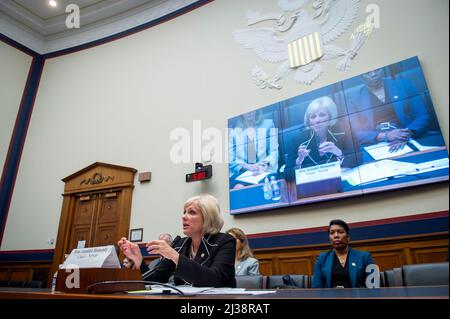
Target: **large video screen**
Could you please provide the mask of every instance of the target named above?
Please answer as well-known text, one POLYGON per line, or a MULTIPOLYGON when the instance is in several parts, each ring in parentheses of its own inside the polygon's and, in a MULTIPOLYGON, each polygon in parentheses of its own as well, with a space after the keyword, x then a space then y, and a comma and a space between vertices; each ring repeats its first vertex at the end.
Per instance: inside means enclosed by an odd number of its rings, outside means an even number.
POLYGON ((368 72, 323 88, 282 101, 230 119, 228 125, 230 213, 237 214, 336 199, 448 180, 448 151, 443 138, 424 76, 417 56, 409 59, 368 72))

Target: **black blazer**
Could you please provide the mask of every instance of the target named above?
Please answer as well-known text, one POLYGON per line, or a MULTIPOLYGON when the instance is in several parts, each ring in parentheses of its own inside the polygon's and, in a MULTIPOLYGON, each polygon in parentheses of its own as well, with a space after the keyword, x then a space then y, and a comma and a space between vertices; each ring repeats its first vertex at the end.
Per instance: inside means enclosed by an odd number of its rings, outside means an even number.
POLYGON ((190 284, 200 287, 236 287, 234 261, 235 263, 235 251, 236 241, 230 234, 218 233, 213 235, 209 234, 204 235, 196 256, 194 260, 189 260, 189 254, 192 241, 190 237, 185 237, 172 244, 172 247, 180 253, 177 269, 173 261, 163 258, 160 264, 156 266, 153 272, 149 270, 148 266, 144 261, 141 265, 141 270, 144 280, 165 283, 169 280, 170 276, 174 274, 175 285, 183 285, 190 284))
MULTIPOLYGON (((292 138, 288 143, 287 148, 287 152, 286 165, 289 167, 296 167, 296 160, 298 156, 298 146, 303 145, 310 150, 310 154, 304 160, 301 166, 303 168, 336 161, 339 159, 333 154, 327 152, 324 156, 320 156, 316 139, 311 130, 305 129, 292 138)), ((343 161, 341 161, 341 165, 345 167, 354 167, 355 165, 353 142, 347 128, 341 131, 340 127, 338 132, 334 132, 328 131, 327 136, 327 140, 332 142, 343 152, 343 161)))

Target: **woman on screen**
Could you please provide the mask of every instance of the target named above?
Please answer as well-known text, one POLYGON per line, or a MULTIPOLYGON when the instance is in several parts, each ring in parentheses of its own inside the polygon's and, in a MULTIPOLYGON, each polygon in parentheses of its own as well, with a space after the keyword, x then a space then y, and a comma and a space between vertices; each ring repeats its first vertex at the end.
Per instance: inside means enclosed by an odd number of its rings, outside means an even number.
POLYGON ((366 276, 367 278, 366 267, 369 265, 375 264, 370 253, 351 249, 349 245, 350 238, 348 224, 341 220, 337 219, 329 222, 328 233, 329 239, 333 249, 327 252, 321 253, 318 257, 314 267, 312 288, 355 288, 366 287, 366 276))
POLYGON ((259 268, 259 261, 254 257, 252 252, 249 246, 247 237, 244 232, 239 228, 231 228, 226 232, 236 239, 236 248, 235 271, 235 276, 252 275, 260 275, 259 268))
POLYGON ((249 185, 244 182, 235 179, 242 174, 248 172, 255 176, 262 174, 276 174, 278 169, 278 164, 279 154, 278 149, 279 145, 278 140, 278 132, 273 119, 263 117, 262 110, 257 110, 245 114, 238 120, 236 126, 229 129, 229 166, 230 188, 239 188, 249 185))
POLYGON ((297 150, 297 156, 295 163, 295 167, 307 167, 337 161, 344 162, 344 155, 342 150, 346 137, 344 132, 337 132, 333 131, 333 127, 337 122, 337 107, 333 100, 327 96, 314 99, 308 106, 304 116, 304 122, 306 130, 300 135, 300 143, 297 150))
POLYGON ((165 240, 154 240, 147 243, 147 250, 153 254, 158 254, 162 256, 161 263, 152 270, 149 270, 148 265, 144 262, 139 246, 123 238, 118 243, 124 254, 134 262, 137 268, 141 269, 143 280, 166 283, 173 273, 175 285, 191 285, 205 287, 236 287, 234 265, 236 240, 228 234, 220 233, 223 223, 220 213, 220 208, 216 198, 208 194, 202 194, 187 200, 185 204, 182 219, 183 233, 187 236, 182 238, 176 237, 171 246, 165 240))

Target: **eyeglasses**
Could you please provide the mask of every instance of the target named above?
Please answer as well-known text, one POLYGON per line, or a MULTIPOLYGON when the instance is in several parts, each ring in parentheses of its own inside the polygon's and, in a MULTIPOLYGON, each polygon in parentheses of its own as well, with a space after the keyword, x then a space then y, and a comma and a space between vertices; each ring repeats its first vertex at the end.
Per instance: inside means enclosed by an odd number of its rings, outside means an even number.
POLYGON ((317 113, 313 113, 309 115, 309 119, 323 118, 327 118, 328 117, 328 113, 326 112, 319 112, 317 113))

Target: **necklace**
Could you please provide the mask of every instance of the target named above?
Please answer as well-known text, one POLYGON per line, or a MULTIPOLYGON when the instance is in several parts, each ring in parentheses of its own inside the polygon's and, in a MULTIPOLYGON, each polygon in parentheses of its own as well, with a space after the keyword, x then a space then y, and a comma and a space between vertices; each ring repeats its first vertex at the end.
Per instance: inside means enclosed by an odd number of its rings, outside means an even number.
POLYGON ((193 245, 191 245, 190 254, 190 259, 194 259, 196 255, 196 251, 194 251, 193 245))
POLYGON ((335 254, 337 256, 340 263, 343 268, 345 266, 348 255, 348 251, 347 251, 343 254, 338 254, 336 251, 335 254))
MULTIPOLYGON (((315 136, 316 135, 314 131, 312 131, 311 136, 308 140, 300 144, 300 145, 304 146, 308 148, 310 144, 315 136)), ((332 158, 334 154, 332 153, 328 154, 330 155, 324 154, 326 159, 326 160, 325 164, 329 163, 332 158)), ((319 163, 310 155, 312 154, 308 154, 307 156, 315 165, 319 165, 319 163)), ((337 141, 337 139, 335 138, 333 133, 329 130, 328 131, 328 132, 335 141, 337 141)))
POLYGON ((346 255, 342 257, 338 256, 339 261, 342 267, 344 267, 346 263, 347 256, 346 255))

